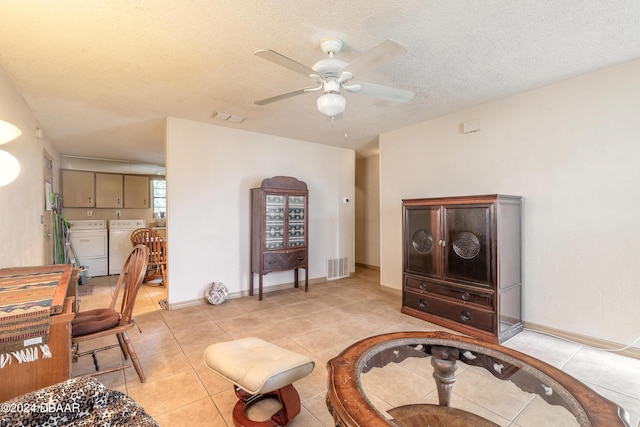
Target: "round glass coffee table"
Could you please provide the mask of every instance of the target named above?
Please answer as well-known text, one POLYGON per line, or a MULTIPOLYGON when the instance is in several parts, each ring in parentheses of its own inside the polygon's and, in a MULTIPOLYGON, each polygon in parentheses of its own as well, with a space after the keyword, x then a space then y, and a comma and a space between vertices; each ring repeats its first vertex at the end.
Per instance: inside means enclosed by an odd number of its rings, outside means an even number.
POLYGON ((337 427, 361 426, 366 427, 390 426, 407 427, 429 426, 436 427, 516 425, 523 427, 530 426, 630 426, 628 414, 614 403, 604 398, 576 379, 556 368, 535 358, 502 346, 444 332, 398 332, 371 337, 355 343, 327 363, 328 375, 327 405, 337 427))

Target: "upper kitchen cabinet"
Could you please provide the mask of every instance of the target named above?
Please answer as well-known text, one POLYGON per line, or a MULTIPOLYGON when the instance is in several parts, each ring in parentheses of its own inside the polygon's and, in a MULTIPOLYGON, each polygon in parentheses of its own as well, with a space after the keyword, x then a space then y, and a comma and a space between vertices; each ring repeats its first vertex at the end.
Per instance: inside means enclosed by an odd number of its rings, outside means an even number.
POLYGON ((64 207, 95 207, 95 176, 94 172, 79 171, 73 170, 62 170, 62 199, 64 207))
POLYGON ((123 208, 124 204, 123 189, 123 175, 115 174, 95 173, 96 208, 123 208))
POLYGON ((124 175, 124 208, 136 208, 145 209, 150 207, 150 181, 148 176, 134 175, 124 175))
POLYGON ((150 177, 141 175, 127 175, 112 173, 102 173, 86 171, 62 170, 62 188, 63 208, 114 208, 147 209, 151 206, 150 200, 151 198, 150 177))

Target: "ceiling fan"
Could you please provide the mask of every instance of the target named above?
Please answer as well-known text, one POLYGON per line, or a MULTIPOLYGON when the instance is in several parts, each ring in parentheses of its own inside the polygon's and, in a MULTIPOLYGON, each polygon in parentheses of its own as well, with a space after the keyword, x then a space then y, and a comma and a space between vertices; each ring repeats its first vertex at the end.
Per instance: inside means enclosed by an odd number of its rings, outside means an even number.
POLYGON ((331 37, 323 39, 320 43, 321 50, 329 56, 309 67, 272 50, 257 50, 255 55, 315 80, 316 86, 306 87, 272 97, 256 101, 256 105, 264 105, 307 93, 323 90, 324 94, 317 99, 317 107, 319 111, 332 119, 339 118, 346 108, 346 100, 342 94, 343 91, 351 92, 397 102, 408 102, 414 97, 414 92, 377 84, 352 81, 354 77, 402 56, 407 52, 405 48, 394 40, 386 40, 349 63, 334 57, 343 48, 343 41, 337 38, 331 37))

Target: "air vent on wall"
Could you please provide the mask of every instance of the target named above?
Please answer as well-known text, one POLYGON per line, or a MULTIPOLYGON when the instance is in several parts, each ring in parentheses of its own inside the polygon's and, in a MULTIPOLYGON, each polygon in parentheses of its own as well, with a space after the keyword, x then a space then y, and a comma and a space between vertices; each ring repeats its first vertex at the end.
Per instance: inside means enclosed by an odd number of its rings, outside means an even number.
POLYGON ((343 257, 345 258, 329 259, 327 261, 327 280, 334 280, 347 277, 349 276, 349 261, 348 257, 343 257))

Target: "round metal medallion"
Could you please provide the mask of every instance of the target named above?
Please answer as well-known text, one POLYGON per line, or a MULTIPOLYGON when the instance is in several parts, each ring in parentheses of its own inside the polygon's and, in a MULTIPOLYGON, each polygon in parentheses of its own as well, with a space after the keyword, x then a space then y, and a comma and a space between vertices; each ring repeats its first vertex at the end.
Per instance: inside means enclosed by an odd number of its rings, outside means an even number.
POLYGON ((433 239, 431 235, 427 231, 423 229, 418 229, 414 234, 412 238, 412 243, 415 250, 421 253, 427 253, 432 249, 433 245, 433 239))
POLYGON ((464 231, 457 235, 455 240, 453 244, 453 248, 456 254, 460 257, 464 259, 471 259, 477 256, 480 251, 480 244, 479 240, 476 235, 470 232, 464 231))

